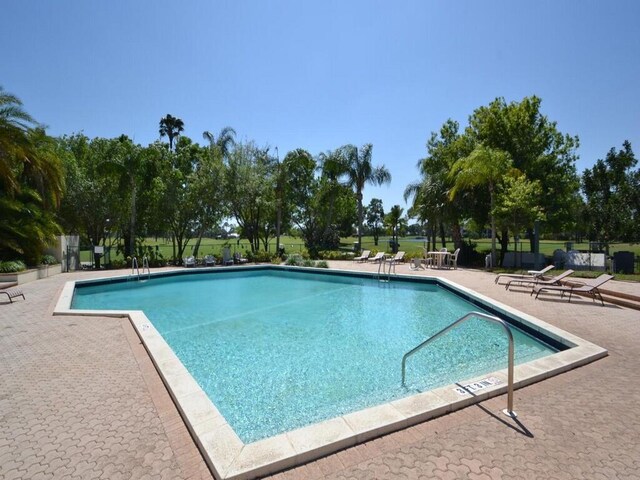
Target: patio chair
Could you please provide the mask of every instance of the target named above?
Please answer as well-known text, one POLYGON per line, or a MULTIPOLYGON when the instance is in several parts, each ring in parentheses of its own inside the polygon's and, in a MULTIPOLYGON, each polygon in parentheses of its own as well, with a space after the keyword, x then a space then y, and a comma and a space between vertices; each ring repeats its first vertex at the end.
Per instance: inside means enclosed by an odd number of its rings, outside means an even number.
POLYGON ((554 265, 550 265, 539 271, 534 270, 530 270, 525 274, 514 274, 502 273, 497 275, 493 283, 498 283, 501 277, 517 278, 522 279, 540 278, 544 276, 544 274, 556 267, 554 265))
POLYGON ((373 263, 377 263, 383 261, 385 257, 385 253, 383 252, 379 252, 369 260, 373 263))
POLYGON ((508 290, 512 283, 514 283, 522 286, 526 286, 528 284, 533 286, 538 285, 560 285, 562 280, 567 277, 573 274, 575 270, 566 270, 566 271, 550 279, 546 280, 541 277, 533 278, 511 279, 506 284, 504 288, 508 290))
POLYGON ((212 255, 206 255, 204 258, 205 266, 210 267, 215 266, 216 260, 214 256, 212 255))
POLYGON ((234 261, 232 256, 228 247, 224 247, 222 253, 222 265, 226 266, 227 265, 233 265, 234 261))
POLYGON ((411 270, 417 270, 425 268, 422 266, 424 261, 426 261, 419 257, 415 257, 413 258, 412 258, 409 265, 411 270))
POLYGON ((194 256, 190 256, 183 259, 183 263, 184 267, 195 267, 196 265, 196 261, 194 256))
POLYGON ((367 262, 371 253, 370 250, 363 250, 360 256, 356 257, 354 257, 353 261, 363 262, 367 262))
POLYGON ((404 263, 404 259, 405 253, 404 251, 398 251, 395 256, 387 260, 390 264, 396 264, 402 262, 404 263))
POLYGON ((531 296, 535 291, 537 300, 539 294, 544 291, 558 291, 562 293, 561 298, 568 292, 569 294, 569 304, 573 294, 583 294, 591 296, 594 302, 595 302, 597 296, 601 302, 602 306, 604 306, 604 302, 601 294, 599 290, 599 287, 610 280, 614 278, 612 275, 606 274, 602 274, 591 283, 583 283, 576 285, 562 285, 558 286, 542 285, 535 285, 532 291, 531 296))
POLYGON ((238 252, 237 252, 233 254, 233 260, 235 264, 244 264, 248 262, 248 259, 241 256, 242 255, 238 252))
POLYGON ((449 255, 447 259, 447 264, 449 268, 454 267, 452 268, 457 269, 457 261, 460 250, 460 248, 457 248, 454 252, 454 253, 449 255))
POLYGON ((19 289, 13 289, 9 290, 2 290, 1 289, 0 294, 6 294, 10 303, 13 303, 13 298, 15 298, 21 296, 25 301, 26 299, 24 293, 19 289))

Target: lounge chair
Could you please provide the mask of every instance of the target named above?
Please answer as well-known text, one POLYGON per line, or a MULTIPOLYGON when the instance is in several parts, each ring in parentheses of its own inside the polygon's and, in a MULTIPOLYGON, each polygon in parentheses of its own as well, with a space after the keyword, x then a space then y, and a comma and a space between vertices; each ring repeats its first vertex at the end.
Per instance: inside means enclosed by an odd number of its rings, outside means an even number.
POLYGON ((195 257, 191 256, 184 258, 183 261, 183 265, 186 267, 194 267, 196 266, 196 262, 195 257))
POLYGON ((233 260, 235 264, 244 264, 248 262, 248 259, 241 256, 242 255, 238 252, 237 252, 233 254, 233 260))
POLYGON ((543 285, 535 285, 531 293, 531 294, 536 293, 536 300, 539 294, 544 291, 557 291, 562 292, 561 298, 565 293, 569 292, 569 304, 573 293, 590 295, 595 303, 596 295, 600 300, 604 307, 604 302, 601 294, 599 290, 599 287, 608 281, 614 278, 612 275, 606 274, 602 274, 590 283, 581 283, 577 285, 561 285, 557 286, 543 285))
POLYGON ((371 252, 368 250, 363 250, 360 256, 356 257, 354 257, 353 261, 363 262, 367 262, 368 258, 369 259, 371 252))
POLYGON ((545 273, 555 268, 555 265, 550 265, 539 271, 534 270, 530 270, 525 274, 514 274, 502 273, 497 275, 495 279, 494 283, 498 283, 501 277, 517 278, 522 279, 526 279, 539 278, 543 277, 545 273))
POLYGON ((216 260, 214 256, 212 255, 206 255, 204 258, 205 266, 210 267, 215 266, 216 260))
POLYGON ((449 255, 447 259, 447 264, 449 268, 454 267, 452 268, 457 269, 457 261, 460 250, 460 248, 457 248, 454 252, 454 253, 449 255))
POLYGON ((562 280, 567 277, 573 274, 575 270, 566 270, 566 271, 547 280, 541 277, 535 278, 510 279, 506 284, 504 288, 508 290, 512 283, 514 283, 523 286, 532 285, 560 285, 562 280))
POLYGON ((228 247, 224 247, 222 253, 222 265, 226 266, 227 265, 233 265, 234 261, 232 256, 228 247))
POLYGON ((404 261, 405 252, 403 251, 398 251, 395 256, 386 261, 390 263, 391 264, 396 264, 404 261))
POLYGON ((374 257, 369 260, 373 263, 377 263, 383 261, 385 258, 385 253, 383 252, 378 252, 374 257))
POLYGON ((4 294, 7 295, 8 299, 9 299, 10 303, 13 303, 13 298, 19 297, 20 295, 24 299, 26 299, 24 293, 19 289, 12 289, 10 290, 2 290, 1 289, 0 294, 4 294))

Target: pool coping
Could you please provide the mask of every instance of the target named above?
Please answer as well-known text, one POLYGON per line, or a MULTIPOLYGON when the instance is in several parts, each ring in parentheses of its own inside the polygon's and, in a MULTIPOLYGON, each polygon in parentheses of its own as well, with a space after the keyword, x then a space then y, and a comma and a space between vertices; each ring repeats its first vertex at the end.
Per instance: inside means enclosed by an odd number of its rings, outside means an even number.
MULTIPOLYGON (((243 479, 260 477, 302 464, 383 435, 506 393, 507 389, 507 368, 456 383, 327 420, 248 444, 243 443, 142 311, 126 311, 72 310, 71 304, 76 283, 88 284, 123 280, 128 275, 116 277, 66 282, 54 310, 54 315, 70 315, 112 317, 128 317, 137 332, 214 476, 220 479, 243 479), (495 384, 476 389, 471 387, 490 377, 495 384)), ((520 388, 607 356, 607 350, 556 327, 458 284, 439 277, 417 277, 398 274, 392 277, 403 281, 437 283, 466 297, 471 297, 497 313, 514 318, 531 329, 541 332, 570 348, 546 357, 515 366, 513 388, 520 388)), ((335 270, 265 265, 254 267, 233 267, 192 270, 180 270, 152 273, 152 277, 211 272, 226 272, 250 269, 269 269, 349 275, 376 279, 376 274, 350 270, 335 270)))

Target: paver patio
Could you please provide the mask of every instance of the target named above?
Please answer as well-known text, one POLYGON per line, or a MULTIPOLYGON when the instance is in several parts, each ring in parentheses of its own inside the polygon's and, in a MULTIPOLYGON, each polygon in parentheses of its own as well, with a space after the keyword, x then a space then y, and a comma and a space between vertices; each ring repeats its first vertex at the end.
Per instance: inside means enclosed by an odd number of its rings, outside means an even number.
MULTIPOLYGON (((349 478, 446 478, 495 479, 520 478, 595 479, 640 478, 640 358, 638 351, 640 312, 606 304, 604 308, 587 299, 565 300, 550 296, 536 301, 525 292, 509 292, 493 282, 494 274, 469 270, 413 272, 401 264, 397 273, 442 276, 560 327, 609 350, 609 357, 515 392, 516 422, 501 414, 507 400, 503 396, 369 442, 271 477, 280 479, 349 478)), ((212 478, 205 464, 128 319, 52 316, 53 307, 64 281, 116 274, 123 272, 80 272, 60 275, 21 286, 28 300, 0 305, 0 479, 77 478, 212 478)), ((377 266, 347 262, 330 262, 331 267, 377 271, 377 266)), ((640 285, 610 281, 607 287, 640 295, 640 285)))

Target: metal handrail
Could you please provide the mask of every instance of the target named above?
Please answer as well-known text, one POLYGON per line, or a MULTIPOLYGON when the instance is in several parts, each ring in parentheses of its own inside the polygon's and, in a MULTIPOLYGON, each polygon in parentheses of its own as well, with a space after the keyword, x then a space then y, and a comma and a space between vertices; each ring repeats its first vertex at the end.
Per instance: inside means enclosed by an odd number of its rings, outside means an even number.
POLYGON ((514 345, 513 336, 507 322, 497 317, 478 312, 470 312, 457 320, 437 333, 421 343, 403 356, 402 363, 402 385, 405 386, 406 368, 406 360, 412 355, 434 340, 458 325, 472 318, 476 317, 500 324, 504 329, 509 341, 508 362, 508 402, 507 409, 502 411, 507 415, 514 419, 517 415, 513 410, 513 388, 514 366, 514 345))
POLYGON ((140 276, 140 274, 139 267, 137 259, 138 258, 134 256, 132 259, 132 270, 131 275, 133 276, 137 271, 138 280, 140 276))
POLYGON ((150 278, 150 270, 148 258, 146 255, 143 258, 143 265, 142 274, 144 275, 146 268, 147 276, 147 280, 151 279, 150 278))
POLYGON ((378 281, 385 281, 380 278, 387 274, 386 282, 389 282, 391 277, 391 270, 393 265, 393 272, 395 276, 396 271, 395 266, 395 262, 392 260, 387 260, 384 258, 382 258, 379 263, 378 272, 378 281), (385 266, 389 262, 389 269, 387 272, 385 266), (382 269, 382 275, 380 274, 382 269))

